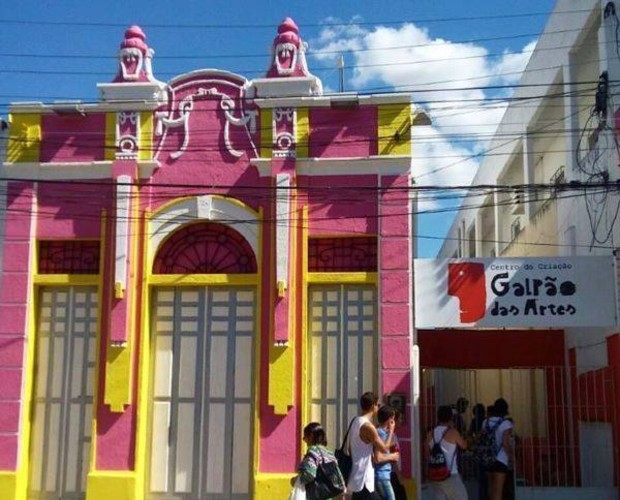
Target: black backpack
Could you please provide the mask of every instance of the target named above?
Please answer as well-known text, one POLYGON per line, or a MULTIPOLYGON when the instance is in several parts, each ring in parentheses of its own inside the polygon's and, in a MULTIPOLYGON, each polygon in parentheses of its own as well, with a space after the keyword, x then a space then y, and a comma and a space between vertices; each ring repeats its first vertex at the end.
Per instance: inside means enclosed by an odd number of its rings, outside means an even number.
POLYGON ((490 427, 488 419, 483 427, 475 444, 474 453, 476 460, 485 468, 491 467, 496 460, 496 458, 502 446, 501 444, 498 448, 495 437, 497 429, 505 419, 500 419, 497 423, 490 427))
POLYGON ((453 463, 456 456, 456 449, 452 459, 452 463, 449 465, 441 446, 441 442, 448 430, 447 428, 442 435, 439 441, 435 441, 434 436, 434 429, 432 432, 433 445, 430 451, 427 463, 427 476, 430 481, 444 481, 450 477, 453 463))

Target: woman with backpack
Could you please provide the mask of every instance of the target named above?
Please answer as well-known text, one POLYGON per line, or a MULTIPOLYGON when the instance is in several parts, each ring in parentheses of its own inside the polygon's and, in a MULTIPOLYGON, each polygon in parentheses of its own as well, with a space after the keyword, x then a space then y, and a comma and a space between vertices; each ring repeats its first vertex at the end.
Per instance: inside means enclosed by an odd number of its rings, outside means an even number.
POLYGON ((490 435, 491 440, 489 445, 492 449, 494 457, 490 464, 485 465, 488 480, 489 500, 502 500, 504 484, 512 466, 511 461, 513 455, 512 442, 513 429, 514 425, 510 418, 506 418, 508 414, 508 403, 502 398, 498 398, 493 405, 493 415, 486 419, 483 423, 483 428, 482 432, 490 435))
POLYGON ((332 498, 340 498, 346 489, 344 479, 339 469, 333 452, 326 447, 327 440, 325 431, 319 422, 312 422, 303 429, 303 441, 308 447, 307 452, 298 467, 298 474, 291 479, 291 485, 295 488, 291 495, 293 499, 304 498, 311 500, 316 500, 332 498), (302 492, 295 491, 302 490, 302 492))
POLYGON ((467 492, 459 474, 456 457, 459 449, 464 450, 467 446, 464 439, 454 427, 452 408, 448 406, 439 406, 437 414, 438 425, 428 433, 426 440, 428 456, 427 461, 427 475, 436 498, 445 498, 449 500, 468 500, 467 492))

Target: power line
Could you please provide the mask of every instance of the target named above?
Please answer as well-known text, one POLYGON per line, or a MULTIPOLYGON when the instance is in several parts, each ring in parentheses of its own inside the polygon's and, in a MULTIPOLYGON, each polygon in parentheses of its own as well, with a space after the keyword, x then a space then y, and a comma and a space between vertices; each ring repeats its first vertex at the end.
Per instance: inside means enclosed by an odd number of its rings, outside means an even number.
MULTIPOLYGON (((550 12, 539 12, 489 15, 433 18, 405 19, 395 20, 347 22, 337 22, 327 21, 319 23, 310 23, 298 22, 299 28, 314 28, 358 26, 398 25, 412 23, 427 23, 454 22, 500 19, 510 19, 549 16, 550 12)), ((272 29, 278 26, 274 24, 260 24, 256 23, 248 24, 174 24, 142 23, 141 28, 176 29, 272 29)), ((61 21, 39 20, 29 20, 9 18, 2 18, 0 23, 9 24, 47 26, 75 26, 127 28, 127 24, 95 21, 61 21)), ((589 12, 593 9, 577 9, 553 12, 554 15, 566 15, 589 12)))
MULTIPOLYGON (((397 214, 390 213, 389 217, 398 216, 408 216, 424 214, 450 212, 462 210, 485 208, 496 206, 504 206, 513 204, 510 199, 496 204, 473 205, 462 207, 409 211, 397 214)), ((293 223, 299 228, 304 227, 302 219, 298 217, 288 217, 281 219, 265 218, 259 221, 247 220, 224 220, 216 221, 233 225, 240 223, 260 224, 267 223, 283 224, 293 223)), ((98 222, 102 219, 100 214, 90 216, 85 213, 71 214, 70 220, 90 220, 98 222)), ((519 242, 520 245, 529 246, 564 247, 571 247, 574 245, 565 245, 556 243, 540 242, 519 242)), ((335 217, 312 217, 311 222, 344 220, 361 217, 358 215, 335 217)), ((514 241, 487 239, 476 239, 472 240, 468 238, 469 241, 479 241, 485 243, 509 244, 514 241)), ((56 218, 59 214, 55 211, 47 212, 38 208, 37 213, 43 221, 47 216, 56 218)), ((438 239, 447 240, 457 240, 457 238, 432 236, 414 235, 414 238, 438 239)), ((17 213, 30 214, 32 211, 10 208, 4 208, 5 213, 17 213)), ((565 199, 581 197, 583 193, 558 195, 556 199, 565 199)), ((615 246, 593 245, 575 245, 578 247, 615 249, 615 246)), ((368 219, 380 219, 387 216, 382 214, 365 214, 361 216, 368 219)), ((147 220, 143 216, 135 217, 130 216, 117 219, 141 221, 147 220)), ((135 231, 131 234, 149 236, 153 233, 147 232, 135 231)), ((8 238, 7 241, 27 241, 27 237, 21 238, 8 238)), ((187 223, 193 222, 194 218, 188 217, 187 223)), ((541 200, 530 200, 525 203, 537 202, 541 200)), ((359 235, 368 233, 359 230, 359 235)), ((183 221, 183 217, 174 219, 183 221)), ((616 184, 613 189, 619 189, 616 184)), ((149 198, 145 194, 142 198, 149 198)), ((102 204, 101 209, 106 208, 102 204)), ((63 202, 67 201, 63 197, 63 202)), ((4 209, 0 208, 0 213, 4 209)))
MULTIPOLYGON (((333 54, 338 55, 344 53, 353 54, 373 52, 406 50, 420 48, 426 49, 444 45, 450 45, 470 43, 474 41, 491 41, 491 39, 479 39, 434 41, 430 44, 414 44, 367 48, 362 48, 342 50, 310 50, 306 51, 307 56, 315 57, 333 54)), ((43 59, 90 60, 118 61, 118 55, 82 54, 21 53, 13 52, 11 53, 0 53, 0 57, 13 58, 43 59)), ((259 58, 264 59, 272 57, 271 53, 267 51, 263 53, 239 54, 215 54, 187 55, 183 54, 173 55, 157 55, 156 60, 197 60, 201 61, 207 59, 250 59, 259 58)), ((502 52, 461 57, 430 59, 425 60, 418 63, 431 63, 455 60, 501 57, 531 53, 535 51, 541 52, 570 49, 574 45, 561 45, 550 47, 543 47, 525 51, 502 52)), ((539 34, 520 34, 511 36, 526 37, 537 37, 539 34)), ((361 67, 356 65, 347 65, 346 68, 361 67)), ((419 64, 416 62, 408 62, 404 64, 419 64)), ((494 39, 504 39, 505 36, 493 38, 494 39)), ((571 31, 578 30, 563 30, 560 32, 571 31)), ((320 69, 334 69, 330 67, 320 69)), ((314 66, 313 71, 318 70, 314 66)))

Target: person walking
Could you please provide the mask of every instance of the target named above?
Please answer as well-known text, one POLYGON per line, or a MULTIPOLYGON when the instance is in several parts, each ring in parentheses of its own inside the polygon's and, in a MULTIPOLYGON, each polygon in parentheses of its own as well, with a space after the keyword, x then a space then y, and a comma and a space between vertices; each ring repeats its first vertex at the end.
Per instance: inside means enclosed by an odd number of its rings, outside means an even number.
POLYGON ((502 398, 498 398, 493 405, 493 416, 489 417, 483 424, 483 429, 494 432, 495 454, 495 460, 491 466, 486 469, 487 474, 489 493, 489 500, 502 500, 504 486, 506 479, 510 472, 513 453, 512 438, 514 425, 511 419, 507 418, 508 414, 508 403, 502 398))
MULTIPOLYGON (((317 470, 322 463, 337 463, 334 453, 326 447, 327 441, 326 433, 320 423, 313 422, 304 427, 303 434, 303 441, 308 447, 307 451, 302 460, 298 466, 298 474, 291 479, 291 485, 294 486, 297 481, 306 488, 317 478, 317 470)), ((345 482, 339 469, 336 466, 334 469, 338 476, 334 481, 344 490, 345 486, 345 482)))
POLYGON ((372 460, 374 448, 383 454, 389 454, 394 434, 395 423, 393 419, 387 428, 387 437, 384 442, 381 438, 372 422, 379 409, 378 398, 373 392, 366 392, 360 398, 360 415, 354 418, 350 426, 349 445, 352 462, 352 467, 347 486, 347 492, 351 494, 352 500, 361 499, 378 499, 375 489, 375 475, 372 460))
POLYGON ((430 481, 431 486, 436 499, 461 500, 467 500, 468 497, 467 492, 459 473, 456 459, 457 449, 466 449, 467 445, 464 439, 454 426, 452 410, 450 406, 445 405, 438 408, 437 417, 438 422, 437 426, 428 433, 426 441, 428 453, 431 453, 436 444, 439 444, 449 471, 448 477, 440 481, 430 481))
MULTIPOLYGON (((375 483, 375 487, 379 497, 382 500, 396 500, 395 493, 391 480, 391 475, 394 469, 393 465, 399 460, 399 453, 393 451, 388 454, 383 453, 375 448, 374 453, 375 483)), ((389 427, 396 421, 395 416, 396 414, 394 409, 387 405, 382 405, 377 414, 377 420, 378 424, 377 429, 380 438, 385 442, 389 434, 389 427)), ((395 441, 395 435, 392 440, 395 441)))

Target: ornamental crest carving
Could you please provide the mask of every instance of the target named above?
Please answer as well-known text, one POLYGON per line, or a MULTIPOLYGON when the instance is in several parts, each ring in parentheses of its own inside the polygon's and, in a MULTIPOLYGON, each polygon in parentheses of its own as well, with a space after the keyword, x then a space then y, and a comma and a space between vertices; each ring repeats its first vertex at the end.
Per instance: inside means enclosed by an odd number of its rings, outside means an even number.
POLYGON ((253 94, 246 80, 230 73, 215 71, 202 71, 189 74, 176 81, 172 81, 168 88, 168 102, 164 108, 156 111, 155 118, 156 159, 172 162, 181 158, 202 161, 207 157, 218 155, 229 162, 233 162, 245 155, 249 158, 258 157, 256 145, 258 137, 258 111, 251 98, 253 94))

